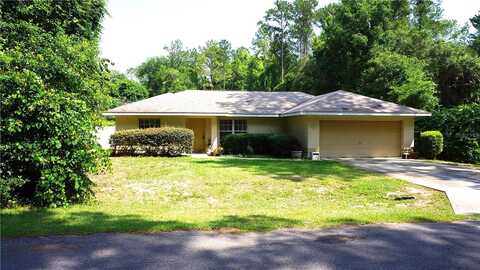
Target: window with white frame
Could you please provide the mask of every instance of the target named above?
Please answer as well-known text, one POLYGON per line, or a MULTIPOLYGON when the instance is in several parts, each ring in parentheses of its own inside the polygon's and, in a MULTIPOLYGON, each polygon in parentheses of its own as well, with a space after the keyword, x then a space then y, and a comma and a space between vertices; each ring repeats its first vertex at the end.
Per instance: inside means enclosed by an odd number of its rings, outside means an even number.
POLYGON ((225 136, 229 134, 236 134, 247 133, 247 120, 220 120, 219 123, 220 140, 222 141, 225 136))
POLYGON ((138 125, 140 129, 151 128, 155 128, 160 127, 160 119, 147 118, 145 119, 138 119, 138 125))

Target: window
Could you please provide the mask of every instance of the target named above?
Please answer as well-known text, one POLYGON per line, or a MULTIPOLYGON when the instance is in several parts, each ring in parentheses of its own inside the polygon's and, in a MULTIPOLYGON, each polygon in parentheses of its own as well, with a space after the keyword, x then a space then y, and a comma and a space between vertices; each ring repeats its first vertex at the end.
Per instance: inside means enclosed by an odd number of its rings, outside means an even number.
POLYGON ((219 122, 220 140, 222 141, 225 136, 229 134, 234 134, 247 133, 247 121, 245 120, 220 120, 219 122))
POLYGON ((139 119, 138 125, 140 129, 151 128, 155 128, 160 127, 160 119, 139 119))

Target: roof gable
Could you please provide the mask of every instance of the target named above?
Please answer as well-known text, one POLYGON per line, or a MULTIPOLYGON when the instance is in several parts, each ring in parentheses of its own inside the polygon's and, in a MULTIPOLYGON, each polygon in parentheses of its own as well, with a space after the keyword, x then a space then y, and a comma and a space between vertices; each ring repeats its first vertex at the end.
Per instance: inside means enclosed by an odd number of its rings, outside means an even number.
POLYGON ((317 96, 282 113, 283 116, 294 115, 371 115, 430 115, 430 113, 425 111, 373 98, 345 91, 339 90, 322 95, 317 96))

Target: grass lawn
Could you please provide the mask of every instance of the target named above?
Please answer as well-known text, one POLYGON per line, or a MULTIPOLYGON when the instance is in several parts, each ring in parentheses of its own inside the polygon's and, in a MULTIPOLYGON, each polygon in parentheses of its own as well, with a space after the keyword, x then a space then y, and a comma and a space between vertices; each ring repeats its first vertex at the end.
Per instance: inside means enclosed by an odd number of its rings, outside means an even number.
POLYGON ((464 167, 472 169, 480 169, 480 164, 464 163, 454 162, 450 161, 436 160, 428 160, 426 161, 440 164, 450 165, 454 165, 462 167, 464 167))
POLYGON ((90 203, 57 209, 33 209, 25 208, 5 209, 1 211, 2 224, 1 231, 3 236, 11 237, 56 234, 80 234, 102 232, 151 232, 198 229, 203 230, 219 229, 223 230, 260 231, 281 228, 315 228, 348 224, 359 224, 389 222, 450 221, 467 218, 453 214, 446 196, 442 193, 377 174, 363 171, 331 161, 306 161, 222 158, 205 159, 185 157, 177 158, 122 157, 113 159, 113 173, 94 176, 96 199, 90 203), (389 192, 411 193, 416 199, 399 201, 386 198, 389 192))

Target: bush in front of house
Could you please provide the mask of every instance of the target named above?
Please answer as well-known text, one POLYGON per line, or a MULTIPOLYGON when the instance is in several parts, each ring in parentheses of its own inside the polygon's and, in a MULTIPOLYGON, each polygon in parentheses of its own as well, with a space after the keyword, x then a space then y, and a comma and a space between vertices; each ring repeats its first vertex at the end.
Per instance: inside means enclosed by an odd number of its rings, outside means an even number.
MULTIPOLYGON (((437 111, 433 112, 431 117, 423 118, 416 121, 415 125, 419 131, 434 130, 438 130, 443 134, 444 140, 444 150, 438 157, 439 159, 460 162, 475 163, 480 164, 480 104, 468 104, 450 108, 444 108, 437 111)), ((419 134, 415 134, 418 140, 419 134)))
POLYGON ((110 139, 110 143, 112 150, 112 155, 135 155, 158 156, 178 156, 184 154, 188 154, 192 152, 194 135, 192 130, 184 128, 168 127, 164 127, 160 128, 136 129, 123 130, 115 132, 110 139))
POLYGON ((425 131, 421 133, 420 134, 420 135, 417 148, 421 156, 427 158, 432 159, 436 159, 436 158, 443 150, 443 136, 441 132, 439 131, 425 131))
POLYGON ((232 134, 227 136, 222 140, 222 145, 226 154, 241 155, 250 155, 254 154, 259 155, 269 155, 277 157, 289 157, 292 150, 301 150, 301 146, 296 138, 292 136, 281 134, 232 134))

